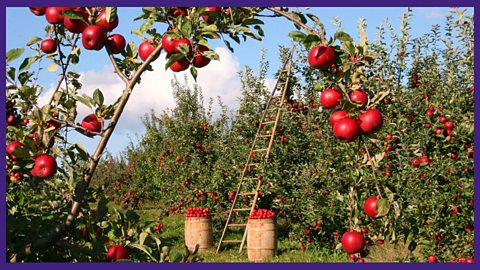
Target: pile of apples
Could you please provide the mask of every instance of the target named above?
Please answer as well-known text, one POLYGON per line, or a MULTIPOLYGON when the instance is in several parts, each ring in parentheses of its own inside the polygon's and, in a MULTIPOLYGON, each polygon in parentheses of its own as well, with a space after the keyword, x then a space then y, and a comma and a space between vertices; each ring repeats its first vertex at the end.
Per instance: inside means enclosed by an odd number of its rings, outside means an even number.
MULTIPOLYGON (((350 102, 354 104, 356 109, 360 111, 357 119, 356 113, 350 112, 339 107, 343 104, 344 94, 341 90, 334 88, 324 90, 321 94, 320 101, 323 108, 328 109, 340 108, 330 115, 330 121, 335 137, 344 142, 353 142, 361 133, 368 134, 372 134, 380 130, 383 124, 383 120, 381 112, 377 109, 373 108, 366 109, 368 102, 368 96, 364 89, 359 89, 351 91, 348 95, 350 102)), ((331 68, 335 70, 335 52, 331 47, 318 45, 313 47, 309 53, 308 58, 309 65, 313 69, 327 70, 331 68)))
POLYGON ((187 211, 185 217, 209 217, 211 216, 211 212, 209 208, 194 207, 192 208, 187 208, 187 211))
POLYGON ((254 209, 252 213, 250 214, 249 219, 271 219, 275 217, 275 213, 273 211, 266 209, 254 209))

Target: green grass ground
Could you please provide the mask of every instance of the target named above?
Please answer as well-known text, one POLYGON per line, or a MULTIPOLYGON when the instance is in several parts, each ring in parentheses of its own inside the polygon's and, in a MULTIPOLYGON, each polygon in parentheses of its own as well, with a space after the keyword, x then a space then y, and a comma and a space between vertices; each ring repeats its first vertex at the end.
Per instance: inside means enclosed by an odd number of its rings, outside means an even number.
MULTIPOLYGON (((285 237, 279 237, 277 255, 266 262, 352 262, 346 253, 341 250, 336 250, 318 249, 308 246, 305 251, 299 250, 299 243, 290 241, 285 237)), ((165 226, 161 236, 164 240, 164 244, 172 246, 172 251, 184 252, 184 215, 173 215, 163 219, 162 222, 165 226)), ((245 248, 240 254, 238 245, 233 245, 224 249, 220 253, 216 253, 216 245, 221 234, 220 227, 214 233, 214 246, 206 252, 199 255, 203 262, 249 262, 247 255, 245 248)), ((399 260, 399 258, 405 258, 409 255, 407 248, 400 244, 392 244, 386 243, 379 246, 374 245, 369 247, 369 255, 363 259, 368 262, 394 262, 399 260)), ((154 208, 137 211, 143 221, 154 221, 158 219, 159 211, 154 208)), ((241 234, 232 236, 235 238, 241 238, 241 234)))

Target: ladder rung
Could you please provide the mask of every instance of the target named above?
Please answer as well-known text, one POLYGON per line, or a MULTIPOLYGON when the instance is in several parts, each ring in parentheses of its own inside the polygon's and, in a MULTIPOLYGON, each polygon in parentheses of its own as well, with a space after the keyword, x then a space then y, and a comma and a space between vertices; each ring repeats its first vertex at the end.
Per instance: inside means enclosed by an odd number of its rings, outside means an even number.
POLYGON ((262 137, 264 138, 266 137, 270 137, 273 135, 271 134, 262 134, 257 136, 262 137))
POLYGON ((274 121, 265 121, 267 122, 262 122, 262 125, 271 124, 276 122, 274 121))
POLYGON ((257 163, 251 163, 246 166, 258 166, 261 164, 257 163))
POLYGON ((233 211, 249 211, 252 209, 248 208, 241 208, 237 209, 233 209, 233 211))
POLYGON ((246 224, 229 224, 226 226, 233 227, 245 227, 248 225, 246 224))
POLYGON ((240 243, 243 241, 241 240, 222 240, 222 243, 240 243))
POLYGON ((255 149, 252 151, 256 152, 265 151, 269 149, 267 148, 263 148, 261 149, 255 149))
MULTIPOLYGON (((249 192, 247 193, 243 193, 240 195, 245 196, 245 195, 248 196, 253 196, 257 193, 255 192, 249 192)), ((256 177, 255 179, 257 179, 256 177)))

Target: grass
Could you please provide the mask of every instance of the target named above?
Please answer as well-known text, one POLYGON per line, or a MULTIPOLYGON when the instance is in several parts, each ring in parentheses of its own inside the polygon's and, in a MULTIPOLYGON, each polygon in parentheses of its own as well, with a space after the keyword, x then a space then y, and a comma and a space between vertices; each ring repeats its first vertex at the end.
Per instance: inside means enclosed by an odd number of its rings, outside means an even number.
MULTIPOLYGON (((341 250, 322 249, 311 246, 307 246, 305 251, 299 250, 299 244, 294 241, 290 241, 285 234, 279 233, 277 256, 265 261, 268 262, 352 262, 346 253, 341 250)), ((223 228, 216 228, 213 233, 214 235, 214 247, 199 255, 203 262, 249 262, 246 248, 239 254, 239 245, 234 245, 228 246, 220 252, 216 253, 217 244, 223 228)), ((172 246, 172 251, 184 252, 184 219, 183 215, 173 215, 162 219, 164 230, 162 233, 163 244, 172 246)), ((409 254, 407 247, 400 243, 394 244, 385 242, 383 245, 375 245, 368 247, 369 255, 364 258, 367 262, 393 262, 398 261, 402 258, 408 258, 409 254)), ((159 209, 153 207, 148 209, 143 209, 136 211, 140 216, 142 221, 157 221, 160 213, 159 209)), ((237 234, 228 234, 233 239, 241 239, 242 233, 240 230, 237 234)), ((418 250, 413 256, 420 257, 418 250)))

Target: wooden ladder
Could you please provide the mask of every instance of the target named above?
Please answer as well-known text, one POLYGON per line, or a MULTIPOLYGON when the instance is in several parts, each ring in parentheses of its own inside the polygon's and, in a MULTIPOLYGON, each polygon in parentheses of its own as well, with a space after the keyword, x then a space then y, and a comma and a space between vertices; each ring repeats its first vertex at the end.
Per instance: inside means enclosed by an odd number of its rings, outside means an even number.
POLYGON ((251 214, 255 208, 258 198, 258 194, 263 178, 258 176, 254 177, 248 176, 252 169, 258 170, 260 166, 267 162, 273 145, 276 132, 281 113, 281 108, 285 101, 291 71, 294 46, 292 46, 288 56, 279 73, 278 78, 267 102, 262 114, 255 137, 252 144, 248 157, 243 167, 240 179, 231 208, 228 215, 220 240, 218 244, 217 253, 219 252, 223 244, 231 243, 240 244, 239 253, 243 250, 247 235, 247 226, 248 216, 244 217, 245 222, 232 223, 232 217, 233 213, 247 213, 251 214), (229 229, 235 227, 244 228, 244 231, 242 240, 226 240, 224 239, 229 229), (253 196, 253 201, 250 207, 246 208, 241 206, 237 206, 239 197, 244 197, 247 196, 253 196), (256 188, 250 192, 243 192, 245 181, 256 181, 256 188), (259 154, 264 154, 263 162, 255 162, 253 157, 259 154), (274 101, 276 91, 282 88, 281 99, 274 101), (271 120, 269 113, 275 113, 276 110, 275 120, 271 120), (259 146, 260 140, 267 140, 263 142, 268 146, 259 146), (271 104, 280 102, 280 105, 271 108, 271 104), (286 76, 281 75, 286 73, 286 76))

